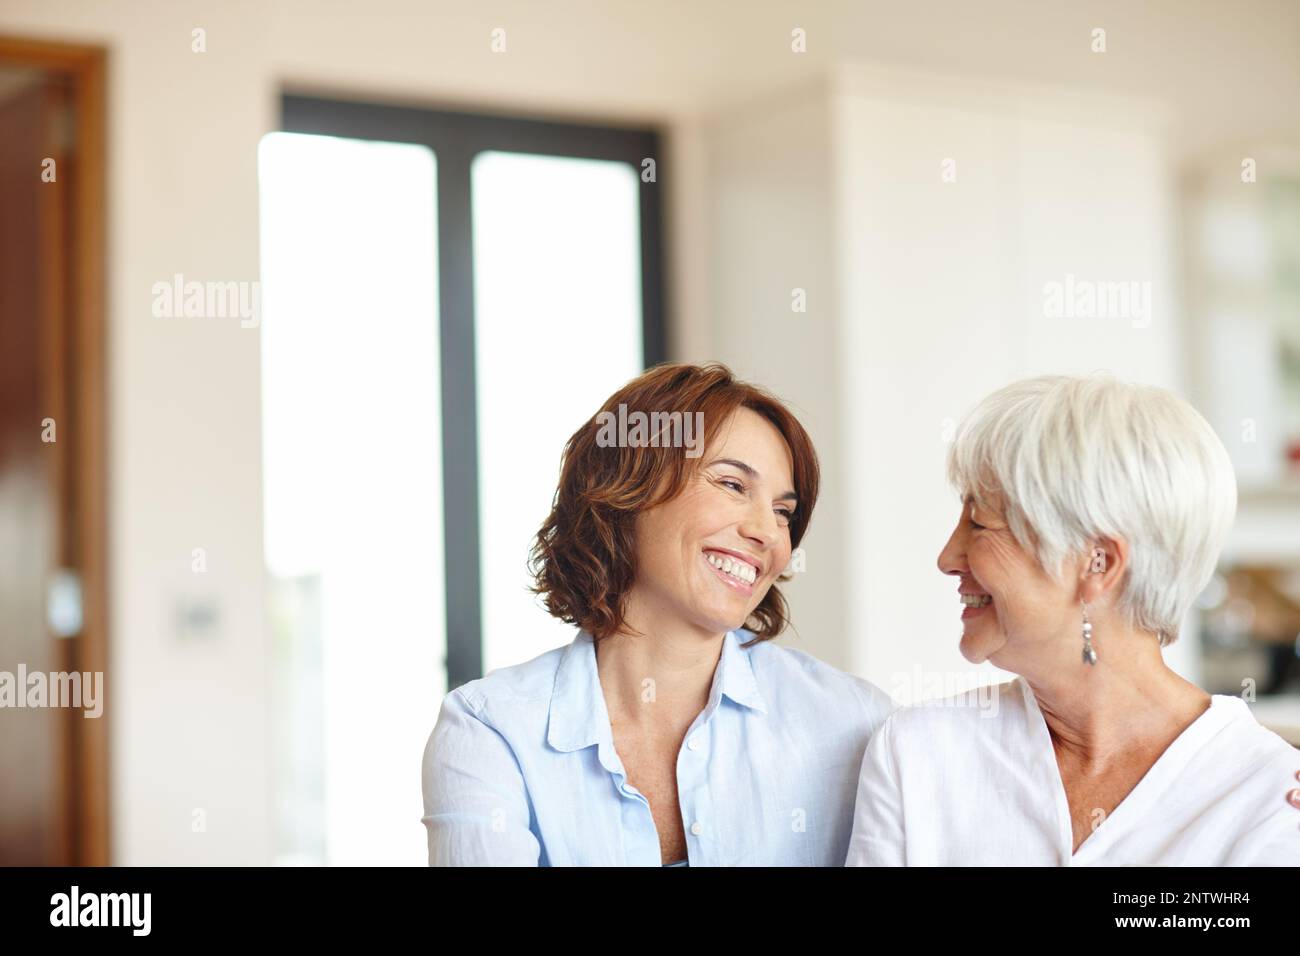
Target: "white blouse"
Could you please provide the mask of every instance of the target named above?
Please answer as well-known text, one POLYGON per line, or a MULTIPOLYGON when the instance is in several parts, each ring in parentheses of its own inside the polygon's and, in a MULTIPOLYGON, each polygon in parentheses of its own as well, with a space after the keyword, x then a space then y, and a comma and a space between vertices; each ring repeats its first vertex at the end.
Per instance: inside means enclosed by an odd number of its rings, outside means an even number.
POLYGON ((1074 852, 1069 809, 1047 725, 1027 682, 1020 677, 976 696, 951 698, 896 710, 871 739, 862 764, 847 866, 1126 865, 1300 865, 1300 813, 1285 800, 1300 764, 1300 752, 1256 721, 1245 702, 1235 696, 1213 695, 1211 706, 1175 739, 1136 786, 1074 852))

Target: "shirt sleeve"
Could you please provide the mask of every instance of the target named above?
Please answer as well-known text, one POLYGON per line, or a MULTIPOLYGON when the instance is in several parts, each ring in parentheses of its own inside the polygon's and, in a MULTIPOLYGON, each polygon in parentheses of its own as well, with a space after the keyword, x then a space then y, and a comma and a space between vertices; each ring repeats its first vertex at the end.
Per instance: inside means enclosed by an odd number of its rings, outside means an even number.
POLYGON ((1249 865, 1258 866, 1300 867, 1300 827, 1293 826, 1278 834, 1265 845, 1249 865))
MULTIPOLYGON (((1271 828, 1269 838, 1264 841, 1258 855, 1252 860, 1251 865, 1296 867, 1300 866, 1300 810, 1287 803, 1278 817, 1277 825, 1271 828)), ((1294 784, 1299 756, 1295 754, 1293 749, 1287 749, 1284 756, 1276 762, 1278 786, 1283 800, 1294 784)))
POLYGON ((906 866, 902 802, 896 766, 893 756, 894 719, 886 720, 871 738, 864 755, 859 778, 852 831, 845 866, 906 866))
MULTIPOLYGON (((1246 833, 1237 840, 1224 865, 1229 866, 1276 866, 1295 867, 1300 866, 1300 824, 1296 818, 1300 816, 1300 811, 1287 805, 1280 812, 1271 814, 1250 831, 1246 833)), ((1279 773, 1279 778, 1284 785, 1291 779, 1289 775, 1284 777, 1279 773)))
POLYGON ((422 821, 427 830, 429 866, 537 866, 540 858, 540 844, 528 826, 531 816, 526 786, 515 755, 499 732, 479 717, 459 688, 446 696, 425 750, 422 766, 424 814, 422 821))
POLYGON ((885 720, 900 707, 886 691, 865 679, 854 676, 853 680, 859 689, 862 697, 867 716, 868 737, 872 736, 882 726, 885 720))

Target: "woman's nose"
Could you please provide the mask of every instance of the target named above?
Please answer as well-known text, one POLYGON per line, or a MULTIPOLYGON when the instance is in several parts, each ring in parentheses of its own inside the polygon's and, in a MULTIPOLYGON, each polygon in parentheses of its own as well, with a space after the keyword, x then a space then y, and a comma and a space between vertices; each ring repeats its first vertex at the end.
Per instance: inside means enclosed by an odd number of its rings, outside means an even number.
POLYGON ((953 575, 960 575, 966 571, 965 548, 964 538, 960 524, 954 530, 938 557, 937 566, 942 573, 953 575))
POLYGON ((775 544, 780 533, 780 528, 777 516, 772 509, 761 506, 757 506, 748 512, 745 518, 740 524, 738 529, 743 536, 762 543, 763 547, 770 547, 775 544))

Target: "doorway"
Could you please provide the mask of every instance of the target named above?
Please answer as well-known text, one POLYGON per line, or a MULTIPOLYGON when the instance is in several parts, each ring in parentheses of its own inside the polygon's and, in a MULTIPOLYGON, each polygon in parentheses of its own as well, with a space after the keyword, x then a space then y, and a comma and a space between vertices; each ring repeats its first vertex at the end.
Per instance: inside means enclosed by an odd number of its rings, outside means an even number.
POLYGON ((108 709, 103 706, 112 693, 107 657, 104 293, 104 50, 97 48, 0 37, 0 336, 0 692, 0 865, 107 865, 110 861, 108 809, 108 709))

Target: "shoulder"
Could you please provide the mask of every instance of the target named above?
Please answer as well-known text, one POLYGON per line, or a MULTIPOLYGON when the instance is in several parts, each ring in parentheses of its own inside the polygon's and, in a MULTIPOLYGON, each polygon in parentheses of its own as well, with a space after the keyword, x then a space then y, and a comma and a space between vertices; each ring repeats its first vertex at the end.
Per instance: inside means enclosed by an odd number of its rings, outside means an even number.
POLYGON ((480 678, 466 682, 446 695, 443 704, 444 709, 454 708, 466 711, 481 719, 486 719, 499 712, 538 709, 544 713, 549 706, 554 689, 557 673, 566 653, 574 646, 572 642, 543 653, 523 663, 495 669, 480 678))
POLYGON ((426 786, 435 789, 447 785, 447 780, 491 774, 500 779, 514 779, 530 754, 543 745, 557 676, 566 653, 576 642, 546 651, 529 661, 494 670, 445 694, 423 755, 426 786))
POLYGON ((1285 797, 1296 785, 1296 773, 1300 768, 1300 752, 1275 732, 1260 724, 1243 699, 1228 695, 1214 695, 1212 707, 1222 707, 1227 718, 1184 771, 1200 785, 1197 800, 1226 814, 1238 831, 1233 862, 1265 865, 1276 863, 1300 864, 1300 832, 1296 828, 1296 810, 1285 797))
POLYGON ((917 745, 932 748, 949 744, 985 744, 1004 737, 1009 727, 1023 723, 1027 709, 1025 697, 1027 691, 1020 677, 1000 684, 986 685, 945 697, 926 700, 894 710, 881 729, 886 742, 896 745, 915 741, 917 745))
POLYGON ((1233 718, 1229 724, 1251 758, 1270 762, 1278 759, 1289 764, 1300 760, 1300 752, 1277 733, 1260 723, 1247 703, 1239 697, 1228 695, 1213 695, 1213 705, 1228 708, 1233 718))
MULTIPOLYGON (((805 651, 767 641, 761 641, 744 650, 749 655, 754 672, 765 698, 777 706, 807 704, 825 712, 833 707, 862 708, 873 730, 897 707, 890 695, 875 684, 834 667, 805 651)), ((741 629, 735 632, 741 645, 753 638, 752 632, 741 629)))
POLYGON ((1212 706, 1224 708, 1228 719, 1216 737, 1215 746, 1207 749, 1216 762, 1225 760, 1234 772, 1232 776, 1243 781, 1258 782, 1265 797, 1273 795, 1263 781, 1294 780, 1294 774, 1300 767, 1300 752, 1279 735, 1259 723, 1246 702, 1240 698, 1228 695, 1213 695, 1212 706))

